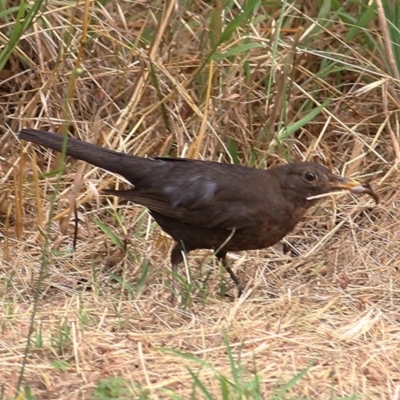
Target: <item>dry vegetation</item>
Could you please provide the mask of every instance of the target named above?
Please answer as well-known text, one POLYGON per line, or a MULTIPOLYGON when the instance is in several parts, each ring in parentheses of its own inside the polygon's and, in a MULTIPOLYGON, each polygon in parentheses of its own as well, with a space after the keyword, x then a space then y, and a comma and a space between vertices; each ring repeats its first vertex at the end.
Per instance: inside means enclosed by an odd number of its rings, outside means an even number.
POLYGON ((18 26, 16 9, 3 10, 2 43, 1 63, 0 110, 3 121, 0 139, 1 297, 0 377, 2 398, 71 399, 265 398, 350 399, 398 399, 400 395, 400 254, 398 169, 400 128, 399 31, 390 23, 395 2, 383 12, 380 1, 372 8, 353 2, 338 2, 337 7, 313 0, 284 3, 228 1, 162 1, 66 2, 61 0, 44 3, 29 27, 18 26), (246 295, 239 300, 221 293, 235 293, 229 280, 208 252, 194 252, 180 272, 191 283, 183 288, 179 305, 169 305, 169 253, 172 244, 142 209, 101 195, 101 189, 115 186, 116 178, 68 157, 65 170, 59 174, 60 158, 49 151, 18 141, 17 131, 26 126, 62 132, 115 149, 141 155, 175 155, 240 163, 263 168, 290 160, 316 160, 344 174, 372 180, 382 199, 375 209, 371 199, 346 194, 322 201, 287 239, 293 250, 284 256, 280 247, 231 255, 235 271, 248 285, 246 295), (74 251, 75 206, 80 224, 74 251), (30 346, 24 359, 31 326, 30 346))

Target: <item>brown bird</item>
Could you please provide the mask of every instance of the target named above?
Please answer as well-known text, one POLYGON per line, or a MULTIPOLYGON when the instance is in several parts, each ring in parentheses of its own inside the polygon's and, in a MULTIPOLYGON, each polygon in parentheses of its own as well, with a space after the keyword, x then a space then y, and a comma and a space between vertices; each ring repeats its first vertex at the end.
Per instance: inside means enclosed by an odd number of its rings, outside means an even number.
POLYGON ((226 262, 227 251, 239 251, 265 248, 275 244, 291 231, 308 210, 318 200, 309 198, 338 190, 348 190, 354 193, 366 193, 373 197, 377 203, 379 199, 369 184, 337 176, 319 164, 306 162, 296 162, 265 170, 235 165, 181 158, 144 158, 118 152, 69 137, 64 141, 64 136, 58 134, 32 129, 24 129, 19 134, 20 138, 61 152, 65 143, 65 154, 122 176, 134 186, 132 190, 106 192, 124 198, 148 208, 152 216, 164 231, 172 237, 176 243, 171 253, 171 261, 173 273, 173 292, 175 288, 175 278, 179 263, 183 261, 183 250, 187 253, 196 249, 213 249, 235 283, 239 288, 239 281, 226 262))

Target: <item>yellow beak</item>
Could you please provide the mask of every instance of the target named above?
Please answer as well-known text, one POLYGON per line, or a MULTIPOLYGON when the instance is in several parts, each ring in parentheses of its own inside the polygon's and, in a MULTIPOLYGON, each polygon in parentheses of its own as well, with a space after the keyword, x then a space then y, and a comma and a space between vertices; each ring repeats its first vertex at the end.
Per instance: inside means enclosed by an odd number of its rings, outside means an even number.
POLYGON ((371 196, 375 201, 377 205, 379 202, 379 197, 373 189, 369 183, 362 183, 354 179, 340 177, 333 183, 334 189, 348 190, 353 193, 358 194, 367 194, 371 196))

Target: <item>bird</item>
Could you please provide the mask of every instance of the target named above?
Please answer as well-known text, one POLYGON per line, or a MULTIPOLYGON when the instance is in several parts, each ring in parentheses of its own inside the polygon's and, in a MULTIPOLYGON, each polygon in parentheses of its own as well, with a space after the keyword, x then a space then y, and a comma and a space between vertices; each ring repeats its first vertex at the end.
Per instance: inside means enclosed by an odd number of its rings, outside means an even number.
POLYGON ((238 296, 242 293, 240 281, 230 267, 226 258, 228 252, 262 249, 274 245, 289 233, 303 217, 308 209, 318 201, 318 196, 339 190, 347 190, 354 193, 370 195, 378 204, 379 198, 369 183, 362 183, 357 180, 338 176, 322 165, 311 162, 293 162, 266 169, 261 169, 238 165, 184 158, 162 157, 141 157, 119 152, 64 135, 30 128, 20 130, 18 138, 68 155, 125 178, 133 187, 127 190, 107 190, 106 193, 120 197, 147 208, 162 230, 171 236, 175 243, 170 255, 172 270, 172 293, 176 292, 176 274, 185 254, 198 249, 212 249, 238 288, 238 296))

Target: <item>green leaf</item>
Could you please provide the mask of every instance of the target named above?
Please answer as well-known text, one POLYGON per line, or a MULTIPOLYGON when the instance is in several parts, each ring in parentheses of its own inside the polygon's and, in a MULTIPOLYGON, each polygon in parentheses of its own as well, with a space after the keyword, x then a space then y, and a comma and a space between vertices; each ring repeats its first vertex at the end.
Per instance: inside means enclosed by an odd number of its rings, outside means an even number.
POLYGON ((319 106, 313 109, 309 112, 302 118, 291 125, 287 127, 287 129, 283 131, 278 134, 278 140, 283 140, 291 136, 292 135, 299 129, 311 121, 329 104, 331 100, 329 99, 323 103, 319 106))
POLYGON ((110 228, 99 219, 97 218, 95 218, 95 222, 98 227, 110 238, 112 242, 120 248, 123 249, 124 247, 124 245, 122 241, 112 232, 110 228))
POLYGON ((239 14, 228 24, 223 32, 222 32, 219 43, 221 44, 229 40, 232 36, 235 30, 242 26, 247 20, 249 20, 252 15, 256 9, 259 5, 259 0, 247 0, 244 4, 239 14))
POLYGON ((215 61, 219 61, 226 58, 242 53, 246 52, 249 50, 262 47, 263 45, 259 43, 245 43, 247 44, 243 44, 231 47, 230 49, 225 52, 221 53, 216 53, 210 58, 215 61))

